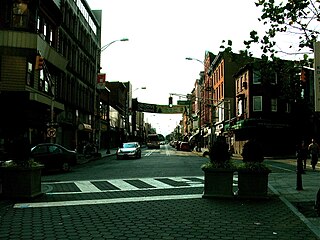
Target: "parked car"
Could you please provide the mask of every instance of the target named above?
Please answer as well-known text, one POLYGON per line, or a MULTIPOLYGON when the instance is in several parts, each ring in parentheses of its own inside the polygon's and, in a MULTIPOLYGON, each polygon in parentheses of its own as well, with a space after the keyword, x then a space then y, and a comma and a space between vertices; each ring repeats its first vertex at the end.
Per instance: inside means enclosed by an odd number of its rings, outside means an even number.
POLYGON ((188 142, 180 142, 180 146, 178 150, 183 151, 190 151, 191 150, 190 146, 188 142))
POLYGON ((44 165, 45 169, 59 169, 65 172, 70 171, 72 165, 73 166, 77 164, 77 162, 78 154, 74 151, 68 149, 58 144, 50 143, 43 143, 35 146, 31 148, 31 156, 35 161, 40 163, 44 165))
POLYGON ((128 143, 123 143, 123 145, 120 149, 119 147, 116 153, 117 159, 132 158, 137 158, 135 159, 141 158, 141 150, 140 146, 138 142, 126 142, 128 143))

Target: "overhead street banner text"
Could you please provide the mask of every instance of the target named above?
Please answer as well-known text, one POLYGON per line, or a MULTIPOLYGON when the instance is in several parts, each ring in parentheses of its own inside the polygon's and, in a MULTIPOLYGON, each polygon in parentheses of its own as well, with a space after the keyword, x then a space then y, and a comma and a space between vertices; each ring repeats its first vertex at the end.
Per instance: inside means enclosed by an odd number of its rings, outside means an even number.
POLYGON ((167 105, 160 105, 144 103, 138 102, 136 110, 140 112, 160 113, 167 114, 175 114, 182 113, 186 110, 185 109, 186 106, 176 105, 172 105, 174 106, 170 107, 167 105))

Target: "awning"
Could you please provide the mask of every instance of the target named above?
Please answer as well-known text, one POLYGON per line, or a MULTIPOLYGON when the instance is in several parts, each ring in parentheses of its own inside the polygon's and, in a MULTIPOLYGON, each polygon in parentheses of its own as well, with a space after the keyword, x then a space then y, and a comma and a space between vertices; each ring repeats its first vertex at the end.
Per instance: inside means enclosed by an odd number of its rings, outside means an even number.
POLYGON ((80 123, 78 127, 79 130, 82 131, 92 131, 91 125, 90 124, 80 123))

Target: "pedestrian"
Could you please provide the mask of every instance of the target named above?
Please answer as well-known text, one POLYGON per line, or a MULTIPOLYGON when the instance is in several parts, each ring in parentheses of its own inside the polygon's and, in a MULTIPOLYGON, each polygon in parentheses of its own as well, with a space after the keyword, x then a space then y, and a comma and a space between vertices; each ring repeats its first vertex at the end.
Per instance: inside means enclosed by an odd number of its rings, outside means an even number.
POLYGON ((311 162, 312 168, 315 172, 315 167, 318 161, 319 149, 320 151, 319 146, 316 142, 315 139, 312 139, 311 142, 308 147, 308 151, 310 152, 311 156, 311 162))
POLYGON ((306 145, 304 140, 302 140, 300 144, 300 145, 297 146, 296 154, 297 158, 297 171, 303 174, 305 174, 306 167, 306 163, 308 155, 308 146, 306 145))

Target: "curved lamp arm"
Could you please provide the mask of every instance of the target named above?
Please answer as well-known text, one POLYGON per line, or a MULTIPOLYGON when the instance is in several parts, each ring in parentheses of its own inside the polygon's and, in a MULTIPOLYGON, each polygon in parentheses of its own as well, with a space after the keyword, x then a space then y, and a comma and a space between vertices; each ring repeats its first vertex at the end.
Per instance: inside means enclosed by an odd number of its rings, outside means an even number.
POLYGON ((184 58, 187 60, 192 60, 197 61, 204 65, 204 62, 198 59, 189 57, 184 58))
POLYGON ((112 44, 119 41, 127 41, 130 39, 126 38, 122 38, 122 39, 115 40, 107 44, 100 48, 100 52, 104 51, 104 50, 110 46, 112 44))

